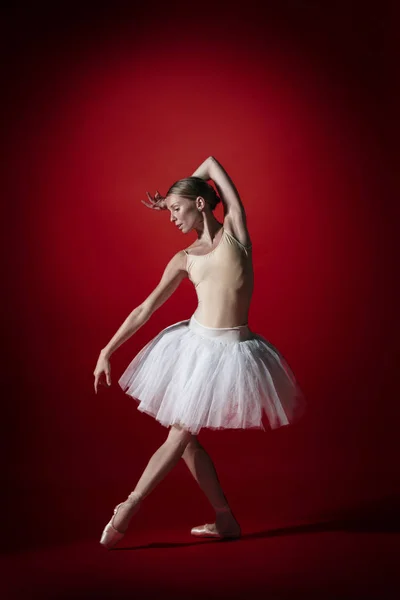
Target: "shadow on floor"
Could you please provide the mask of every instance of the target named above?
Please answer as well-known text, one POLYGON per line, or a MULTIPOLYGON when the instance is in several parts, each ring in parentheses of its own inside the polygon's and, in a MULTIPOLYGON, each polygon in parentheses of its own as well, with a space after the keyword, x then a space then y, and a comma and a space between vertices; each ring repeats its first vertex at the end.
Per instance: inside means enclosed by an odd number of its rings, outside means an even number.
POLYGON ((177 548, 194 546, 202 544, 229 543, 236 543, 256 539, 269 538, 287 535, 293 535, 319 533, 333 531, 337 531, 368 533, 400 533, 400 497, 391 496, 374 501, 366 501, 350 507, 346 507, 332 511, 326 511, 318 516, 318 520, 295 525, 290 525, 283 527, 262 530, 257 532, 243 534, 240 540, 224 540, 212 538, 204 538, 196 541, 171 543, 172 542, 156 542, 139 546, 132 546, 120 548, 113 548, 112 551, 119 551, 167 548, 177 548))

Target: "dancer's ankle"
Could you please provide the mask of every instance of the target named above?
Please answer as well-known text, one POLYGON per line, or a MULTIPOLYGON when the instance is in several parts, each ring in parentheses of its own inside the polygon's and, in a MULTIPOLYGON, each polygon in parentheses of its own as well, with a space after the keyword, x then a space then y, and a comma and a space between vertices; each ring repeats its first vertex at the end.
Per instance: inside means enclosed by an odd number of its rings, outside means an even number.
POLYGON ((231 513, 231 509, 229 505, 227 504, 226 504, 222 506, 214 506, 214 509, 217 516, 223 516, 223 515, 231 513))
POLYGON ((138 492, 134 491, 130 493, 128 497, 128 501, 136 503, 140 502, 142 499, 142 495, 138 492))

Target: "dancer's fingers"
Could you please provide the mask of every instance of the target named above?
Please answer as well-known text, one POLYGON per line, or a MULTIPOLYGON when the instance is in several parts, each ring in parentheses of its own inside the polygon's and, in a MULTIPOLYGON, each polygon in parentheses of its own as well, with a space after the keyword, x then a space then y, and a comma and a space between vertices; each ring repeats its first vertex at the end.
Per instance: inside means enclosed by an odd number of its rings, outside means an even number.
POLYGON ((150 202, 154 203, 154 200, 150 193, 146 191, 146 194, 148 198, 150 201, 150 202))
POLYGON ((155 204, 151 204, 147 203, 143 200, 140 201, 147 207, 154 210, 161 210, 161 208, 155 204))

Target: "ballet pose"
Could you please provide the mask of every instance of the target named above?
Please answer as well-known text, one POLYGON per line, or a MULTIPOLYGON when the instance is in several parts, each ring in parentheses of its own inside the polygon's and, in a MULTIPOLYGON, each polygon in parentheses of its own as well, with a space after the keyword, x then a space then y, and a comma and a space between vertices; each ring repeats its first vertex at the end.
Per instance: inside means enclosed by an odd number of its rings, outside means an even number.
POLYGON ((304 396, 288 364, 280 352, 267 339, 249 329, 248 316, 253 289, 252 245, 247 227, 245 210, 235 186, 222 165, 213 157, 208 157, 190 177, 176 181, 164 196, 157 192, 152 196, 147 192, 146 206, 157 211, 169 211, 171 223, 185 235, 194 230, 198 237, 190 246, 174 255, 168 263, 157 287, 127 318, 100 354, 94 373, 95 393, 100 384, 111 385, 110 356, 124 342, 133 335, 172 294, 186 276, 194 284, 199 304, 190 318, 171 325, 163 330, 140 350, 119 379, 120 387, 136 400, 138 410, 151 415, 169 430, 166 440, 153 455, 134 489, 123 502, 115 507, 113 516, 103 531, 100 543, 110 549, 122 538, 143 500, 182 458, 215 511, 215 522, 195 527, 191 531, 192 535, 221 538, 239 538, 242 530, 221 487, 212 459, 197 438, 201 428, 256 428, 265 430, 262 420, 265 415, 270 429, 291 424, 304 412, 304 396), (213 211, 220 200, 224 210, 223 224, 215 218, 213 211), (209 183, 213 180, 218 193, 209 183))

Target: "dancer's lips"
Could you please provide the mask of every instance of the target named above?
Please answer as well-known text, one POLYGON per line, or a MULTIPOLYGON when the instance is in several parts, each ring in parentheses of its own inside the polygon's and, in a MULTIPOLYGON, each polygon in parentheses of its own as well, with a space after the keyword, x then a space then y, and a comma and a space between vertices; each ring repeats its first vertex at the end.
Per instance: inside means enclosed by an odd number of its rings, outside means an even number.
POLYGON ((180 229, 182 229, 180 228, 184 225, 182 224, 177 225, 179 224, 175 225, 180 229))

